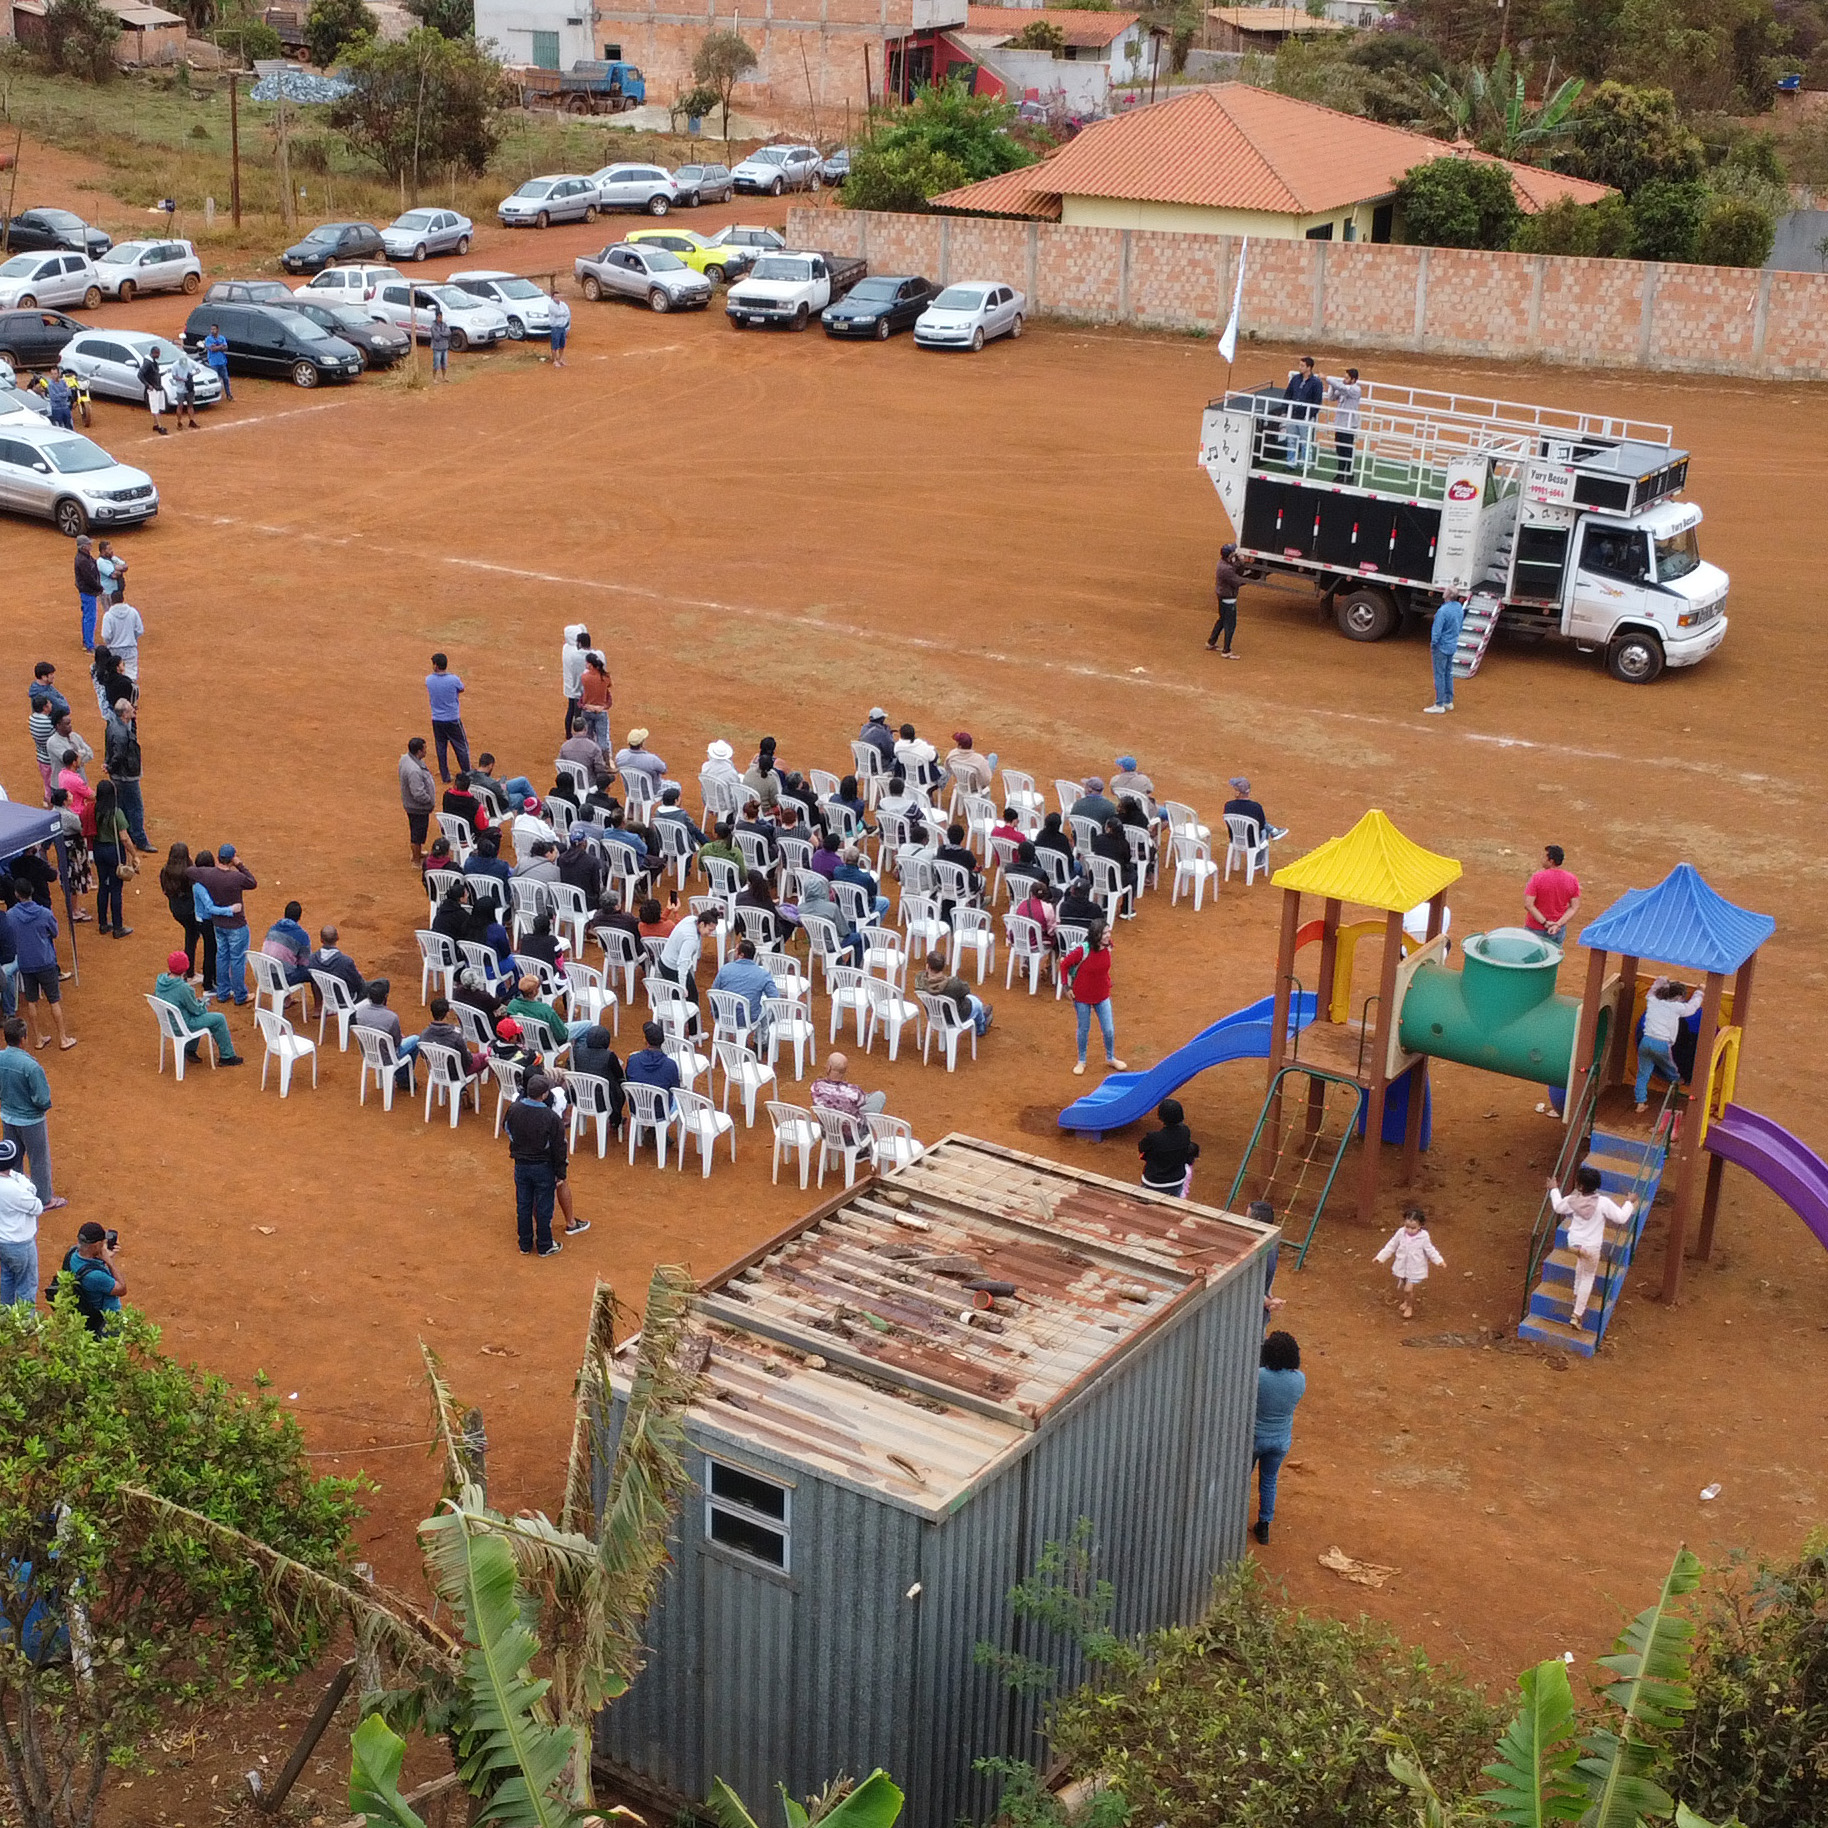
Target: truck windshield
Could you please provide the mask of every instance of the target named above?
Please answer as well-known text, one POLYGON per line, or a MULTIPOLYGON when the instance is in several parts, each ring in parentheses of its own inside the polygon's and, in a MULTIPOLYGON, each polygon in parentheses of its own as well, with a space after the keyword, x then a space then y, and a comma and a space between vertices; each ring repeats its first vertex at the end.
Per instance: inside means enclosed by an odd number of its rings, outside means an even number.
POLYGON ((1698 528, 1692 526, 1679 533, 1655 540, 1656 577, 1659 582, 1668 582, 1686 576, 1698 567, 1701 562, 1698 543, 1698 528))
POLYGON ((809 262, 777 257, 759 259, 751 276, 759 280, 769 280, 789 282, 800 282, 810 278, 809 262))

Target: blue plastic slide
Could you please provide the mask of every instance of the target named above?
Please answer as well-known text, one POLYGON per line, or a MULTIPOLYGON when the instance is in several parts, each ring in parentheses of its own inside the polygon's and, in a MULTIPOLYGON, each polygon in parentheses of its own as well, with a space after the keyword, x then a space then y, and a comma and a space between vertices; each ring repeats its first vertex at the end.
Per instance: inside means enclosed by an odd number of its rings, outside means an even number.
MULTIPOLYGON (((1151 1114, 1159 1102, 1206 1068, 1244 1059, 1268 1059, 1275 999, 1267 996, 1220 1019, 1150 1068, 1110 1074, 1096 1087, 1060 1113, 1060 1127, 1085 1134, 1095 1141, 1105 1132, 1120 1129, 1151 1114)), ((1315 996, 1302 992, 1291 1002, 1289 1033, 1297 1033, 1315 1019, 1315 996)))

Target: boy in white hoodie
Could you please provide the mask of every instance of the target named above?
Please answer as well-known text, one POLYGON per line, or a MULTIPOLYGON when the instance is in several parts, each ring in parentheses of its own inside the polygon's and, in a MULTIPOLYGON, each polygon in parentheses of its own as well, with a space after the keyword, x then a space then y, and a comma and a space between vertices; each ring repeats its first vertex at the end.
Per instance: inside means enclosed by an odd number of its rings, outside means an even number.
POLYGON ((1413 1207, 1405 1210, 1402 1226, 1376 1255, 1376 1262, 1390 1261, 1402 1295, 1401 1315, 1405 1319, 1412 1318, 1415 1295, 1428 1276, 1430 1263, 1444 1267, 1444 1259, 1433 1244, 1424 1224, 1425 1216, 1421 1209, 1413 1207))
POLYGON ((1580 1328, 1593 1289, 1608 1224, 1625 1225, 1634 1211, 1634 1201, 1615 1202, 1602 1195, 1600 1171, 1587 1165, 1577 1170, 1575 1194, 1563 1195, 1552 1178, 1547 1185, 1551 1203, 1557 1215, 1565 1220, 1569 1248, 1577 1254, 1571 1316, 1573 1327, 1580 1328))

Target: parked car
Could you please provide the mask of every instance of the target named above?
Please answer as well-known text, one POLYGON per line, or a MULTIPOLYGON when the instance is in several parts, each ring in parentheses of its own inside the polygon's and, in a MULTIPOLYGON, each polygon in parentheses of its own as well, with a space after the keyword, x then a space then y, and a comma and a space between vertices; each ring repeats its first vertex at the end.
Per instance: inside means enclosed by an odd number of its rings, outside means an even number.
POLYGON ((93 263, 84 255, 65 253, 16 254, 0 264, 0 307, 29 308, 36 305, 81 305, 93 309, 101 303, 102 295, 93 263))
POLYGON ((771 145, 761 147, 738 164, 731 174, 735 190, 744 193, 763 193, 779 197, 786 190, 817 190, 820 185, 821 157, 816 148, 805 145, 771 145))
POLYGON ((848 179, 851 165, 852 153, 849 147, 841 147, 832 152, 822 161, 819 174, 822 185, 833 187, 840 186, 848 179))
POLYGON ((922 314, 914 326, 914 341, 922 347, 954 347, 980 351, 986 342, 1005 335, 1015 339, 1022 334, 1026 295, 999 282, 971 281, 947 286, 922 314))
MULTIPOLYGON (((93 395, 143 405, 147 391, 139 377, 140 365, 149 353, 158 361, 162 376, 169 377, 183 353, 173 342, 142 330, 84 329, 65 346, 60 359, 64 367, 87 379, 93 395)), ((193 361, 195 403, 199 406, 217 405, 222 397, 221 381, 200 359, 193 361)))
POLYGON ((281 297, 288 300, 294 296, 309 296, 323 303, 360 305, 371 299, 382 284, 402 279, 403 275, 392 265, 357 264, 326 269, 294 293, 281 292, 281 297))
POLYGON ((254 303, 283 304, 289 302, 293 292, 281 282, 272 280, 223 280, 212 283, 204 295, 205 303, 254 303))
POLYGON ((442 311, 449 325, 452 350, 460 351, 474 347, 492 347, 510 336, 506 315, 491 302, 452 284, 411 284, 402 279, 383 285, 365 309, 423 341, 429 341, 436 313, 442 311))
POLYGON ((32 388, 20 385, 13 369, 5 363, 0 363, 0 420, 20 418, 48 418, 49 406, 43 397, 32 388))
POLYGON ((596 187, 598 207, 603 210, 641 210, 655 216, 665 216, 675 200, 676 188, 673 176, 657 165, 620 161, 606 166, 591 175, 591 181, 596 187))
POLYGON ((526 278, 502 271, 475 270, 451 274, 449 284, 483 299, 501 311, 506 319, 509 339, 520 340, 529 337, 549 337, 551 329, 551 299, 541 288, 526 278))
POLYGON ((822 322, 827 335, 838 337, 870 337, 885 341, 891 334, 912 327, 932 301, 932 288, 925 278, 901 276, 870 276, 858 282, 846 296, 823 311, 822 322))
POLYGON ((404 213, 380 233, 387 258, 423 261, 431 255, 453 253, 461 256, 469 253, 474 227, 471 219, 453 210, 436 208, 415 208, 404 213))
POLYGON ((364 222, 333 222, 320 225, 283 252, 280 258, 282 267, 287 273, 312 274, 339 262, 372 260, 388 255, 380 232, 374 225, 364 222))
POLYGON ((643 298, 656 313, 685 308, 701 308, 708 304, 713 289, 711 279, 687 266, 678 256, 663 249, 620 243, 605 247, 597 256, 575 260, 574 269, 585 297, 593 302, 605 297, 643 298))
POLYGON ((751 225, 729 225, 717 231, 708 238, 708 244, 714 248, 743 248, 748 250, 752 260, 767 252, 787 250, 788 242, 779 230, 751 225))
POLYGON ((804 330, 812 317, 840 298, 867 274, 867 262, 822 251, 788 251, 766 254, 727 293, 725 312, 732 328, 785 324, 796 330, 804 330))
POLYGON ((314 295, 308 289, 294 295, 287 307, 360 351, 369 369, 388 368, 403 358, 412 345, 407 335, 390 324, 371 315, 365 305, 337 302, 331 294, 314 295))
POLYGON ((590 178, 569 174, 531 178, 498 206, 498 215, 503 227, 532 226, 543 229, 555 222, 595 220, 598 208, 597 186, 590 178))
POLYGON ((62 209, 37 207, 19 212, 8 221, 0 218, 0 248, 9 251, 69 250, 95 258, 112 247, 111 237, 73 213, 62 209))
POLYGON ((327 380, 354 381, 363 371, 364 359, 359 349, 288 306, 289 304, 207 304, 198 306, 189 316, 181 340, 187 352, 197 358, 214 323, 228 343, 227 358, 231 373, 290 379, 297 387, 312 388, 327 380))
POLYGON ((193 296, 202 289, 202 265, 191 242, 184 240, 143 240, 123 242, 110 248, 94 263, 98 282, 104 295, 127 303, 138 294, 159 291, 180 291, 193 296))
POLYGON ((156 515, 159 504, 156 488, 147 473, 121 464, 82 434, 20 418, 0 426, 0 508, 52 521, 60 533, 73 538, 96 526, 107 529, 141 523, 156 515))
POLYGON ((720 163, 682 165, 674 171, 675 199, 679 205, 695 207, 702 204, 728 202, 735 193, 730 168, 720 163))
POLYGON ((744 247, 716 246, 706 238, 691 231, 673 228, 645 228, 630 230, 624 239, 626 243, 661 249, 674 254, 688 266, 716 282, 732 283, 747 271, 755 259, 755 251, 744 247))
POLYGON ((68 340, 85 326, 57 310, 0 310, 0 358, 17 368, 45 368, 54 364, 68 340))

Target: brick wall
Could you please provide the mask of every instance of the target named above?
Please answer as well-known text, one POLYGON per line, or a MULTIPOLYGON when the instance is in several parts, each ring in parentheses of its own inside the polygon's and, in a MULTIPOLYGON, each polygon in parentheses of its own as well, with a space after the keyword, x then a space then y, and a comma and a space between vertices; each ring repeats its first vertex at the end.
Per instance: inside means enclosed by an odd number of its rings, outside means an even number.
MULTIPOLYGON (((1391 246, 1262 239, 1249 248, 1242 317, 1246 337, 1352 347, 1803 380, 1828 380, 1828 276, 1391 246)), ((920 272, 937 281, 994 277, 1023 288, 1036 315, 1217 334, 1230 312, 1239 243, 1235 237, 1102 229, 988 219, 795 209, 788 230, 797 241, 867 257, 875 270, 920 272)))

